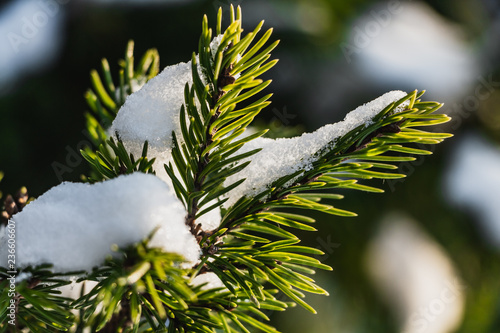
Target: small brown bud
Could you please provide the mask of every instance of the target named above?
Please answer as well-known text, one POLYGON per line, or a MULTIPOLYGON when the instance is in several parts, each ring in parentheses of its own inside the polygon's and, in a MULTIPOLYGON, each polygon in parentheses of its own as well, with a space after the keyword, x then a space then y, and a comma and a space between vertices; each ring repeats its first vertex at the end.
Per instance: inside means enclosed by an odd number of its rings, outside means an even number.
POLYGON ((9 214, 9 218, 11 217, 18 212, 19 212, 18 208, 12 196, 10 195, 8 195, 5 200, 5 211, 9 214))

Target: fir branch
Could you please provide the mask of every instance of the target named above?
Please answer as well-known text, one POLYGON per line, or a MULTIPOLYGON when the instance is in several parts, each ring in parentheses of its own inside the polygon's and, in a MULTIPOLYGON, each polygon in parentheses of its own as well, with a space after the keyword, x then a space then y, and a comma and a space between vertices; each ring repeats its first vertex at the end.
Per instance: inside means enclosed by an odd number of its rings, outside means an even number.
MULTIPOLYGON (((235 19, 233 10, 231 24, 224 32, 216 51, 213 55, 210 47, 212 31, 208 26, 208 19, 204 17, 198 55, 199 62, 206 84, 199 75, 197 58, 193 53, 192 64, 193 86, 185 88, 185 105, 181 109, 180 117, 183 142, 179 141, 174 132, 172 154, 175 166, 181 179, 177 178, 173 165, 165 165, 165 169, 172 179, 179 197, 185 204, 188 211, 186 223, 198 239, 212 232, 208 230, 202 230, 196 220, 202 213, 218 207, 223 203, 212 203, 240 183, 238 182, 225 187, 221 185, 227 176, 237 173, 242 167, 233 168, 232 164, 256 152, 231 157, 244 143, 265 133, 265 130, 247 139, 235 141, 238 136, 242 134, 246 127, 261 110, 269 104, 268 100, 271 95, 266 95, 248 106, 238 110, 238 104, 252 97, 268 86, 270 81, 264 82, 256 78, 275 65, 275 60, 267 62, 270 51, 276 47, 277 41, 260 51, 269 38, 272 30, 265 33, 254 45, 250 47, 262 26, 262 21, 253 31, 242 38, 241 20, 235 19), (210 203, 212 204, 206 211, 201 209, 210 203)), ((218 15, 217 31, 221 30, 221 14, 218 15)), ((241 10, 238 6, 236 17, 241 17, 241 10)))
POLYGON ((106 131, 114 120, 119 109, 124 104, 127 97, 159 73, 159 56, 156 49, 148 49, 139 62, 137 68, 134 69, 134 42, 129 40, 124 59, 119 61, 120 69, 118 73, 119 84, 115 85, 108 61, 104 58, 102 62, 102 79, 96 70, 92 70, 90 74, 92 87, 85 93, 85 99, 92 112, 85 113, 88 134, 97 149, 93 151, 92 147, 85 147, 81 152, 82 156, 88 161, 91 168, 91 173, 89 177, 83 177, 85 181, 95 182, 113 178, 121 174, 126 174, 138 171, 148 173, 154 173, 151 167, 155 159, 147 160, 147 142, 144 143, 143 154, 137 161, 137 166, 134 156, 128 153, 120 140, 116 144, 106 131))
MULTIPOLYGON (((61 296, 58 288, 66 285, 71 282, 61 274, 54 274, 50 269, 51 265, 41 265, 33 268, 29 267, 23 270, 23 273, 28 274, 29 278, 16 284, 16 295, 12 298, 8 287, 9 279, 13 277, 8 273, 7 269, 0 267, 0 310, 0 332, 7 332, 14 327, 7 322, 11 319, 7 315, 8 307, 11 299, 15 299, 16 303, 15 324, 15 331, 28 328, 30 332, 40 332, 45 333, 57 331, 66 331, 73 325, 74 317, 69 310, 69 305, 72 300, 61 296)), ((65 275, 71 275, 80 273, 82 272, 72 272, 65 275)))
MULTIPOLYGON (((380 112, 374 119, 374 123, 367 127, 362 125, 334 141, 324 149, 317 152, 317 159, 310 171, 302 170, 278 179, 265 191, 252 198, 243 197, 227 211, 218 230, 217 237, 209 236, 206 240, 207 248, 218 242, 226 235, 230 237, 220 249, 211 267, 218 262, 230 272, 235 284, 253 286, 261 289, 262 283, 243 275, 244 283, 236 279, 236 270, 230 268, 237 263, 246 271, 255 274, 256 268, 260 279, 271 283, 292 299, 310 311, 316 312, 301 299, 305 296, 298 291, 326 293, 298 272, 312 268, 332 269, 307 255, 315 252, 313 248, 290 246, 300 241, 293 234, 280 227, 314 231, 308 223, 315 221, 302 216, 282 212, 283 208, 299 208, 318 211, 339 216, 356 216, 356 214, 319 202, 323 199, 339 199, 343 196, 318 192, 328 189, 350 189, 377 192, 382 190, 357 183, 359 179, 370 179, 374 178, 387 179, 399 178, 405 176, 387 171, 398 167, 388 163, 414 159, 390 153, 411 154, 428 154, 428 151, 404 146, 415 142, 438 143, 452 135, 415 130, 412 127, 430 126, 446 122, 450 118, 440 114, 432 114, 440 107, 439 103, 420 102, 415 91, 380 112), (268 250, 275 242, 270 243, 270 239, 277 237, 284 245, 283 250, 268 250), (406 109, 398 113, 391 112, 407 100, 411 101, 406 109), (305 255, 288 252, 292 249, 304 251, 305 255)), ((249 296, 254 296, 254 291, 249 287, 248 292, 249 296)))
POLYGON ((429 126, 448 121, 447 116, 439 115, 413 124, 413 120, 436 111, 440 104, 419 102, 417 92, 413 92, 380 112, 369 126, 361 125, 316 152, 317 158, 311 170, 301 170, 274 181, 268 189, 253 197, 243 197, 225 212, 220 227, 213 231, 202 230, 196 220, 200 207, 219 200, 206 211, 221 206, 222 195, 229 195, 243 180, 224 187, 224 180, 246 167, 250 162, 244 160, 257 153, 259 148, 237 156, 235 154, 244 144, 264 133, 239 141, 234 141, 267 103, 269 95, 245 108, 238 110, 236 104, 262 91, 269 83, 255 78, 274 64, 273 60, 265 64, 275 43, 254 57, 270 36, 270 30, 247 53, 237 54, 248 49, 255 34, 251 33, 241 39, 240 22, 233 17, 215 54, 210 54, 211 31, 205 17, 200 40, 199 57, 202 70, 208 82, 204 86, 198 73, 197 58, 192 56, 194 86, 185 88, 185 105, 181 109, 180 117, 182 132, 182 141, 173 133, 174 146, 172 152, 175 168, 172 164, 164 166, 176 187, 176 192, 188 209, 187 224, 202 246, 206 259, 196 270, 216 272, 230 292, 236 293, 240 289, 259 308, 266 282, 271 283, 293 300, 310 311, 315 312, 303 299, 303 292, 327 293, 301 272, 312 272, 311 268, 332 269, 307 255, 315 254, 314 249, 295 246, 299 241, 294 234, 274 225, 311 231, 316 230, 304 222, 311 222, 303 216, 282 214, 282 208, 303 208, 340 216, 355 216, 356 214, 319 202, 328 196, 316 191, 332 188, 342 188, 378 192, 378 189, 357 183, 358 179, 380 178, 385 179, 398 178, 404 175, 378 171, 377 168, 393 168, 390 164, 374 163, 374 160, 385 159, 389 162, 403 161, 402 157, 384 154, 391 151, 402 153, 426 153, 400 145, 416 142, 438 143, 449 135, 419 132, 422 139, 409 129, 413 126, 429 126), (402 112, 394 113, 395 108, 408 101, 408 108, 402 112), (236 73, 241 74, 238 78, 233 77, 236 73), (313 191, 303 196, 299 194, 313 191))
POLYGON ((428 151, 409 148, 401 145, 415 143, 438 144, 451 134, 429 132, 411 129, 417 126, 431 126, 447 122, 450 118, 442 114, 432 114, 442 105, 434 102, 421 102, 416 98, 422 96, 415 91, 380 112, 375 118, 375 122, 366 128, 362 125, 340 138, 336 139, 322 151, 317 152, 318 157, 311 170, 305 172, 301 171, 285 176, 270 184, 269 189, 259 194, 250 201, 243 198, 230 209, 224 217, 220 227, 232 230, 252 214, 281 205, 280 201, 286 206, 318 209, 323 212, 346 216, 342 211, 333 209, 329 206, 314 205, 297 196, 288 201, 289 195, 294 193, 334 188, 342 188, 361 189, 373 191, 378 190, 368 187, 360 187, 357 183, 357 179, 369 179, 373 178, 388 179, 405 177, 403 175, 369 170, 373 168, 397 169, 390 162, 401 162, 415 159, 411 157, 406 157, 385 153, 394 152, 413 154, 429 154, 428 151), (411 103, 403 112, 392 114, 392 110, 409 99, 411 103), (378 161, 389 162, 383 164, 374 163, 378 161))

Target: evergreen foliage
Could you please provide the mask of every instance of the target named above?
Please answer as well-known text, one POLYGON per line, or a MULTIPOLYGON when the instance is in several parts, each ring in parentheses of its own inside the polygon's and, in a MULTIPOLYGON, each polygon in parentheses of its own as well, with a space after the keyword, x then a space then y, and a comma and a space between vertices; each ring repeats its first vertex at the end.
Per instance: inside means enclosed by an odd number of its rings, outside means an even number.
MULTIPOLYGON (((22 269, 29 277, 16 285, 16 327, 8 325, 9 279, 8 267, 0 268, 0 332, 12 332, 27 329, 31 332, 98 332, 249 332, 255 329, 266 332, 277 332, 269 324, 265 310, 282 311, 297 304, 314 313, 314 309, 305 301, 305 293, 329 295, 311 277, 317 269, 332 270, 315 258, 324 252, 301 244, 294 230, 317 231, 307 213, 313 211, 344 217, 357 215, 334 204, 344 197, 335 190, 355 190, 379 193, 384 190, 359 182, 372 179, 393 179, 405 176, 396 172, 398 163, 414 160, 412 155, 431 154, 426 150, 414 148, 414 144, 438 144, 451 134, 428 132, 427 127, 447 122, 450 117, 436 113, 441 103, 421 101, 422 92, 413 92, 382 110, 369 126, 360 126, 333 141, 329 148, 316 152, 317 159, 312 168, 281 177, 255 197, 242 197, 230 207, 224 207, 225 197, 245 179, 226 185, 225 180, 250 164, 242 160, 259 152, 237 153, 244 144, 265 134, 266 130, 244 137, 240 136, 259 113, 268 105, 271 95, 261 93, 271 83, 258 78, 278 62, 269 55, 279 42, 271 42, 272 28, 261 34, 262 22, 251 32, 243 34, 240 8, 231 9, 229 27, 222 29, 222 10, 219 10, 214 34, 204 16, 198 52, 192 56, 193 84, 185 87, 185 102, 180 111, 181 133, 173 133, 172 163, 163 166, 172 181, 176 193, 188 212, 186 223, 203 249, 201 262, 192 268, 181 268, 182 257, 147 246, 149 239, 124 249, 114 249, 123 255, 110 258, 91 273, 75 272, 63 274, 50 271, 50 264, 22 269), (61 296, 57 288, 70 283, 64 276, 79 275, 79 281, 96 281, 96 287, 76 300, 61 296), (207 289, 189 284, 195 277, 208 272, 216 273, 226 288, 207 289), (221 206, 221 225, 214 230, 204 230, 196 219, 221 206), (217 35, 223 35, 218 48, 213 54, 209 44, 217 35), (395 107, 409 102, 402 112, 394 113, 395 107), (295 214, 289 212, 292 208, 299 209, 295 214)), ((96 145, 81 152, 92 169, 87 181, 96 182, 135 172, 152 173, 153 158, 148 157, 148 142, 144 143, 143 156, 135 157, 127 151, 123 143, 106 132, 126 97, 159 72, 159 56, 155 50, 148 50, 134 70, 133 43, 130 42, 119 72, 119 84, 115 85, 108 62, 104 59, 102 77, 94 70, 91 74, 92 89, 87 92, 86 98, 92 112, 86 114, 88 130, 96 145)))
POLYGON ((157 75, 159 71, 159 56, 156 49, 147 50, 141 59, 136 69, 134 69, 134 58, 133 54, 134 42, 129 40, 124 59, 118 62, 120 66, 119 75, 119 86, 115 85, 107 58, 102 60, 102 79, 96 70, 92 70, 90 76, 93 89, 89 89, 84 96, 91 111, 85 114, 87 124, 86 129, 94 145, 98 147, 95 152, 89 147, 82 151, 82 155, 90 164, 92 171, 90 176, 84 180, 93 182, 113 178, 120 174, 126 174, 138 171, 146 173, 154 173, 151 167, 155 160, 147 161, 147 142, 145 142, 142 156, 136 161, 134 157, 127 153, 121 142, 115 142, 106 132, 114 119, 118 111, 125 101, 126 97, 136 91, 150 79, 157 75))

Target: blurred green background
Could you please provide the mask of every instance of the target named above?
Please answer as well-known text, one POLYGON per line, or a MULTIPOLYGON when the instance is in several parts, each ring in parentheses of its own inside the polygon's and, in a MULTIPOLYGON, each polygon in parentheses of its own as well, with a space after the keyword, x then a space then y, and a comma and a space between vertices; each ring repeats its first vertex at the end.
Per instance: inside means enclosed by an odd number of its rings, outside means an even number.
MULTIPOLYGON (((500 51, 500 6, 496 0, 421 1, 260 0, 232 2, 243 7, 244 26, 251 30, 262 18, 266 21, 265 27, 274 27, 274 38, 282 40, 274 56, 281 61, 266 76, 272 79, 273 105, 264 111, 258 122, 270 125, 274 135, 313 130, 327 123, 341 120, 348 111, 390 90, 427 89, 425 98, 446 102, 442 110, 455 119, 440 130, 453 132, 456 136, 433 149, 435 154, 403 166, 400 170, 410 175, 403 181, 375 183, 385 190, 386 194, 348 193, 338 206, 357 212, 360 217, 353 219, 317 216, 319 233, 302 234, 304 244, 321 248, 327 253, 322 260, 334 268, 334 272, 318 273, 316 278, 330 293, 329 297, 307 296, 319 314, 312 315, 299 308, 269 315, 274 325, 283 332, 500 332, 500 214, 499 151, 500 133, 500 51), (389 236, 385 241, 402 245, 379 261, 372 256, 383 243, 380 233, 390 235, 397 224, 412 225, 409 242, 397 242, 389 236), (459 278, 464 288, 454 301, 440 303, 447 279, 459 278), (439 273, 431 263, 437 255, 427 254, 429 248, 434 249, 452 269, 449 275, 439 273), (485 145, 491 148, 490 155, 471 156, 485 145), (455 169, 466 158, 473 160, 472 168, 455 169), (472 138, 480 138, 477 148, 462 148, 472 138), (386 217, 393 211, 399 212, 398 218, 386 217), (429 295, 415 302, 415 294, 429 295)), ((21 186, 26 186, 35 198, 62 180, 77 181, 87 166, 72 154, 84 139, 84 112, 87 108, 83 96, 89 85, 89 70, 100 67, 100 59, 105 56, 115 69, 129 39, 135 40, 136 58, 149 48, 156 47, 160 54, 161 67, 188 60, 197 47, 202 15, 206 13, 213 23, 218 6, 228 11, 230 1, 87 1, 81 0, 45 1, 16 0, 0 4, 0 169, 6 174, 0 186, 4 193, 13 193, 21 186), (12 31, 21 34, 26 21, 34 20, 40 10, 46 11, 47 22, 38 21, 37 32, 22 42, 12 40, 12 31), (54 170, 54 162, 70 167, 59 173, 54 170)))

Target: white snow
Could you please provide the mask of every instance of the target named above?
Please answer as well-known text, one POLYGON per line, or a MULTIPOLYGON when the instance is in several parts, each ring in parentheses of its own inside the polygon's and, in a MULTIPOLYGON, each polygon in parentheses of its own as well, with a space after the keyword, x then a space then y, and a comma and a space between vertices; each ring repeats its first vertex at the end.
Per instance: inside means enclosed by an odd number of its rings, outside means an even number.
POLYGON ((389 303, 390 307, 400 320, 401 327, 398 331, 406 333, 446 333, 455 331, 461 321, 465 302, 465 293, 466 287, 461 280, 451 260, 444 250, 421 230, 416 223, 406 216, 401 214, 393 213, 385 217, 380 228, 368 248, 367 257, 367 268, 377 288, 389 303))
POLYGON ((127 97, 125 103, 120 109, 108 132, 114 135, 116 131, 120 138, 126 143, 134 143, 141 146, 147 140, 152 148, 170 149, 172 142, 172 131, 176 132, 177 136, 181 138, 180 124, 179 115, 181 106, 184 102, 184 90, 186 83, 192 84, 191 67, 191 62, 186 63, 181 63, 166 67, 163 71, 153 78, 139 90, 127 97))
MULTIPOLYGON (((190 60, 186 63, 180 63, 166 67, 155 77, 142 86, 136 85, 141 88, 129 96, 119 111, 109 130, 110 135, 114 135, 116 131, 120 137, 126 144, 140 148, 147 139, 151 148, 156 149, 159 158, 167 161, 170 160, 170 152, 172 144, 172 132, 176 133, 177 138, 182 142, 182 135, 180 125, 180 110, 184 102, 184 90, 187 82, 191 88, 193 83, 192 74, 192 64, 190 60)), ((211 51, 215 52, 220 44, 223 35, 218 35, 210 43, 211 51)), ((198 72, 203 81, 203 74, 198 64, 198 72)))
MULTIPOLYGON (((229 199, 224 205, 228 207, 235 203, 242 196, 254 196, 262 192, 273 182, 284 176, 302 170, 309 171, 318 157, 316 153, 321 150, 329 147, 334 139, 340 137, 360 125, 369 126, 372 122, 372 118, 385 108, 389 104, 398 100, 407 95, 404 91, 391 91, 363 105, 348 113, 343 121, 326 125, 311 133, 305 133, 298 137, 277 139, 261 138, 250 141, 241 148, 239 154, 259 148, 263 148, 260 152, 244 160, 251 160, 250 164, 240 172, 228 178, 225 183, 226 187, 242 178, 246 178, 245 182, 233 190, 228 195, 229 199)), ((396 112, 401 111, 408 103, 408 101, 397 107, 396 112)))
MULTIPOLYGON (((92 185, 88 184, 67 182, 54 187, 26 206, 24 210, 13 217, 16 227, 16 266, 23 267, 45 263, 52 263, 56 272, 65 272, 79 270, 90 270, 95 266, 102 264, 105 258, 113 253, 110 248, 114 244, 123 247, 139 242, 148 236, 155 228, 159 227, 149 246, 160 247, 167 252, 174 252, 184 256, 189 267, 198 260, 200 253, 199 245, 185 224, 186 211, 169 186, 155 176, 139 173, 135 173, 92 185)), ((5 228, 0 237, 0 265, 6 266, 7 253, 5 228)))
POLYGON ((218 288, 225 287, 221 280, 220 279, 215 273, 211 272, 209 272, 202 274, 198 275, 192 280, 190 284, 193 286, 198 286, 202 284, 207 283, 207 284, 202 287, 202 290, 206 290, 218 288))
MULTIPOLYGON (((220 207, 211 210, 200 217, 196 219, 196 224, 200 223, 202 225, 202 229, 206 231, 213 230, 217 228, 220 224, 221 220, 221 214, 220 207)), ((206 204, 202 207, 201 206, 200 211, 202 211, 207 208, 217 203, 217 200, 214 199, 206 204)))
POLYGON ((475 213, 477 220, 485 238, 492 244, 500 249, 500 156, 500 147, 497 146, 483 138, 478 133, 464 135, 458 144, 452 156, 445 180, 446 198, 454 205, 460 208, 469 208, 475 213))
POLYGON ((220 34, 213 38, 213 39, 211 43, 210 42, 210 47, 212 58, 215 58, 216 53, 224 35, 225 34, 220 34))
POLYGON ((32 277, 32 273, 28 272, 20 272, 15 278, 16 284, 19 283, 23 282, 22 281, 30 279, 32 277))
MULTIPOLYGON (((132 90, 132 93, 134 93, 141 89, 146 83, 146 79, 139 80, 134 78, 132 79, 131 80, 131 84, 130 86, 132 90)), ((115 98, 117 99, 120 97, 121 93, 121 87, 116 87, 115 94, 115 98)), ((129 85, 124 85, 124 91, 127 91, 129 87, 129 85)))
POLYGON ((99 283, 91 280, 86 280, 81 282, 77 282, 74 279, 71 283, 58 288, 56 289, 61 292, 61 296, 69 298, 76 300, 76 299, 80 298, 83 288, 83 295, 87 294, 99 283))

